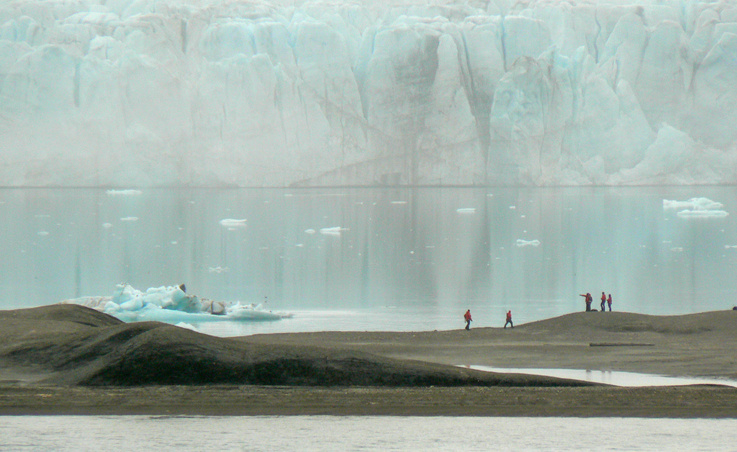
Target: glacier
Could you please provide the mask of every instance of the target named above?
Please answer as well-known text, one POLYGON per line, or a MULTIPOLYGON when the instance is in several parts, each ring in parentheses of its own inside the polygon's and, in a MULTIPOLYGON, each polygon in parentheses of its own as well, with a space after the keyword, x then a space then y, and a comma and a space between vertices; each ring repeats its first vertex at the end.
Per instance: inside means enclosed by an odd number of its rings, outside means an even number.
POLYGON ((287 187, 407 185, 456 186, 493 185, 686 185, 737 184, 737 5, 728 0, 471 0, 385 1, 134 0, 4 0, 0 2, 0 185, 18 187, 287 187))

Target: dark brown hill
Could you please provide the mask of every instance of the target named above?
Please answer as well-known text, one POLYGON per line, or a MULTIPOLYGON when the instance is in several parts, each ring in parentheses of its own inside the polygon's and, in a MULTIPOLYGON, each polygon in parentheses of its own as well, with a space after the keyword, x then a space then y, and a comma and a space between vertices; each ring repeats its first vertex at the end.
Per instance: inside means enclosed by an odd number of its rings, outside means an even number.
POLYGON ((0 312, 0 333, 5 339, 0 346, 0 367, 24 366, 48 373, 36 382, 67 385, 110 385, 121 386, 231 384, 333 386, 530 386, 575 386, 583 383, 543 377, 497 375, 450 366, 384 357, 360 351, 329 347, 249 342, 248 338, 231 339, 214 337, 157 322, 147 322, 127 324, 93 310, 73 305, 55 305, 39 308, 0 312))

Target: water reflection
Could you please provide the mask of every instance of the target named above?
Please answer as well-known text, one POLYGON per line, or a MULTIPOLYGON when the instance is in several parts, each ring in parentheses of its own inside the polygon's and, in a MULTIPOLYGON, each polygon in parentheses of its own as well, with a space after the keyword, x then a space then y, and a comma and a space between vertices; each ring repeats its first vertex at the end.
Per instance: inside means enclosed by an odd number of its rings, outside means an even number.
POLYGON ((729 187, 643 187, 634 188, 459 188, 211 190, 149 190, 114 194, 94 189, 0 189, 0 286, 0 307, 11 308, 47 304, 84 295, 110 295, 117 283, 126 282, 140 289, 185 283, 190 293, 215 300, 261 302, 268 296, 270 310, 366 312, 380 322, 391 319, 384 330, 411 322, 419 329, 447 329, 461 327, 460 315, 471 308, 476 326, 502 326, 506 310, 512 309, 519 324, 581 310, 580 292, 613 294, 614 309, 653 314, 677 314, 731 308, 737 297, 731 282, 737 267, 737 232, 733 214, 717 218, 683 218, 663 207, 663 199, 684 200, 699 196, 722 203, 724 212, 734 212, 736 193, 729 187), (407 317, 396 320, 393 308, 400 308, 407 317))

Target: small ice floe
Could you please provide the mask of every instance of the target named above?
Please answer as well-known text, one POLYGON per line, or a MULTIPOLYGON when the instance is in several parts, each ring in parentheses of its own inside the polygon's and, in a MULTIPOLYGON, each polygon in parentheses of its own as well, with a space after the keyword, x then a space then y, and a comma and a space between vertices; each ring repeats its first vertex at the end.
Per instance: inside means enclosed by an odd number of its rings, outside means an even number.
POLYGON ((246 224, 247 220, 245 219, 223 219, 219 221, 219 224, 224 227, 231 228, 241 228, 246 227, 246 224))
POLYGON ((725 245, 725 249, 737 249, 737 245, 725 245))
POLYGON ((306 234, 310 234, 311 235, 316 233, 316 231, 317 230, 309 228, 311 229, 308 229, 304 231, 306 234))
POLYGON ((103 228, 108 229, 112 228, 114 226, 110 223, 103 223, 102 226, 103 228))
POLYGON ((335 227, 329 227, 327 228, 322 228, 320 229, 320 233, 324 235, 335 236, 340 236, 342 232, 348 230, 347 228, 335 227))
POLYGON ((38 230, 37 235, 42 236, 48 236, 49 234, 49 232, 47 231, 39 231, 38 230))
POLYGON ((684 210, 677 213, 678 216, 684 218, 720 218, 725 217, 729 215, 727 211, 721 210, 684 210))
POLYGON ((671 200, 663 199, 663 208, 675 210, 681 209, 698 210, 714 210, 723 208, 723 204, 718 202, 713 201, 707 198, 699 197, 695 198, 692 198, 686 201, 671 200))
POLYGON ((509 207, 510 210, 515 210, 516 208, 516 206, 514 205, 510 206, 509 207))
POLYGON ((130 216, 128 217, 124 217, 120 218, 120 221, 129 222, 134 222, 139 220, 139 218, 134 216, 130 216))
POLYGON ((536 247, 540 245, 540 241, 538 240, 534 240, 528 241, 521 239, 517 239, 516 244, 517 247, 533 246, 536 247))
POLYGON ((391 201, 391 204, 394 205, 403 205, 407 204, 407 201, 391 201))
POLYGON ((143 191, 132 189, 111 189, 106 191, 107 194, 113 196, 134 196, 141 195, 143 191))
POLYGON ((670 251, 675 252, 682 252, 685 250, 681 247, 674 247, 670 249, 672 250, 670 251))
POLYGON ((669 200, 663 199, 663 206, 664 210, 679 210, 676 216, 683 218, 720 218, 728 216, 728 212, 721 210, 724 205, 722 203, 713 201, 707 198, 700 197, 698 198, 692 198, 686 201, 669 200))
POLYGON ((209 267, 208 271, 211 273, 220 273, 227 272, 229 271, 228 267, 222 267, 218 266, 216 267, 209 267))
POLYGON ((456 210, 457 213, 462 214, 475 214, 476 210, 475 208, 460 208, 456 210))

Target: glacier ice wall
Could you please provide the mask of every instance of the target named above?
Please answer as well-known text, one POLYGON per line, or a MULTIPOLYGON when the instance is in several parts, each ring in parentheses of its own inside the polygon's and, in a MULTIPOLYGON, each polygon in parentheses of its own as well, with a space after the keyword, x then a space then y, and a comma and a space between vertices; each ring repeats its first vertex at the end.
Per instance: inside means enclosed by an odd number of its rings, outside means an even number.
POLYGON ((727 0, 578 1, 502 0, 403 2, 264 2, 256 0, 61 0, 0 2, 0 186, 191 186, 482 185, 733 184, 737 176, 737 5, 727 0))

